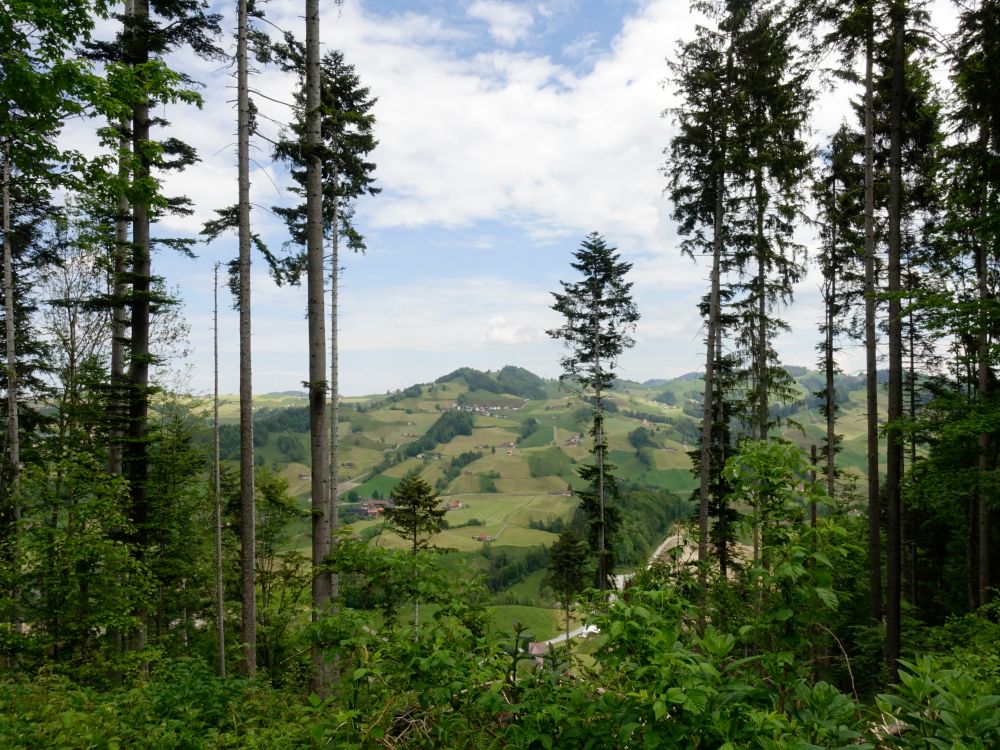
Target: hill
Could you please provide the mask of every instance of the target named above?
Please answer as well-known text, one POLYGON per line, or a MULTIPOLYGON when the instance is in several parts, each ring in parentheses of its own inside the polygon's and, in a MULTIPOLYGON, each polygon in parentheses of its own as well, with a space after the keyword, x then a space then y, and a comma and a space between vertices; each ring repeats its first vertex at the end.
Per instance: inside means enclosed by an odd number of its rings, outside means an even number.
MULTIPOLYGON (((508 366, 494 373, 462 367, 427 384, 416 384, 387 395, 344 399, 340 415, 341 475, 356 482, 359 496, 383 495, 407 472, 417 470, 446 497, 474 494, 522 494, 543 496, 580 486, 575 467, 589 456, 590 413, 587 405, 560 388, 558 381, 543 379, 523 368, 508 366)), ((689 373, 673 380, 619 381, 609 394, 606 430, 615 474, 627 484, 687 494, 696 486, 688 453, 698 441, 702 399, 702 381, 689 373)), ((255 461, 272 466, 292 481, 293 488, 303 497, 309 489, 296 480, 309 467, 307 402, 303 394, 288 392, 258 396, 255 405, 255 461)), ((826 427, 814 392, 823 387, 820 373, 799 367, 788 367, 799 389, 799 400, 772 409, 785 423, 779 434, 806 449, 821 443, 826 427)), ((839 401, 838 430, 843 436, 841 466, 862 472, 864 467, 864 380, 858 376, 838 375, 836 383, 839 401)), ((222 452, 224 459, 238 459, 238 432, 234 398, 222 405, 222 452)))

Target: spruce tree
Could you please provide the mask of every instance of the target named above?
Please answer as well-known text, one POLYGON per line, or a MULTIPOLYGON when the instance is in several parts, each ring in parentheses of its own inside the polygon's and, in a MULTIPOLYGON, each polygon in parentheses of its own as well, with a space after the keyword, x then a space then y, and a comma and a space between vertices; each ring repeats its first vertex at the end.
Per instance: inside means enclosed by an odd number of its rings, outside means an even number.
POLYGON ((562 327, 546 331, 550 337, 562 340, 570 352, 561 359, 561 381, 590 403, 593 413, 592 427, 594 463, 579 470, 580 476, 591 485, 593 502, 584 494, 584 506, 589 512, 597 562, 596 578, 597 588, 603 591, 609 587, 613 567, 609 538, 617 514, 605 502, 617 490, 606 459, 607 445, 604 429, 604 400, 616 377, 615 369, 619 355, 635 344, 632 335, 639 315, 631 296, 631 283, 624 280, 632 264, 621 261, 617 249, 608 245, 598 233, 594 232, 587 236, 575 254, 570 266, 582 275, 581 281, 561 282, 563 293, 554 292, 555 303, 551 307, 564 317, 562 327))
MULTIPOLYGON (((722 336, 721 303, 721 280, 726 224, 727 145, 733 117, 731 97, 733 65, 733 49, 728 34, 699 25, 695 39, 679 46, 677 60, 671 63, 674 80, 683 98, 681 106, 669 113, 676 119, 678 129, 668 148, 669 158, 665 170, 669 176, 669 193, 673 206, 673 218, 678 221, 683 253, 693 258, 703 254, 710 258, 710 288, 704 313, 706 357, 700 447, 695 462, 699 477, 698 502, 700 583, 705 586, 705 566, 708 556, 710 505, 714 502, 720 509, 724 499, 712 493, 725 460, 719 441, 728 439, 721 433, 728 428, 716 423, 725 407, 720 401, 725 396, 716 383, 722 336)), ((720 563, 725 568, 725 552, 721 552, 720 563)))

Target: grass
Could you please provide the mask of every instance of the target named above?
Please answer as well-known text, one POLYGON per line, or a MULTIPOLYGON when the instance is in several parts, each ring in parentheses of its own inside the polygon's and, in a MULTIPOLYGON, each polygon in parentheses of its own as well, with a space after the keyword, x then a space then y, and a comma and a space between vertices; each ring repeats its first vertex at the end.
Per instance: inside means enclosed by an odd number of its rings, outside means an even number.
MULTIPOLYGON (((560 517, 568 520, 576 504, 575 498, 538 494, 469 494, 455 497, 465 503, 467 507, 447 512, 446 519, 453 526, 475 519, 484 521, 485 525, 445 529, 431 540, 435 546, 465 552, 478 552, 486 543, 475 538, 484 533, 495 543, 517 547, 550 546, 558 536, 542 530, 529 528, 530 521, 545 521, 560 517)), ((403 548, 405 541, 393 534, 383 534, 379 543, 388 548, 403 548)), ((375 521, 362 521, 351 525, 356 533, 369 526, 374 525, 375 521)))
POLYGON ((541 588, 542 582, 547 572, 546 570, 539 570, 532 573, 506 590, 505 595, 511 597, 515 600, 522 602, 529 602, 538 603, 541 598, 541 588))
POLYGON ((366 481, 355 489, 362 498, 371 498, 373 492, 378 491, 383 499, 387 497, 400 481, 399 479, 384 474, 380 474, 366 481))
POLYGON ((535 641, 547 640, 562 632, 561 614, 560 610, 522 605, 496 605, 487 608, 493 612, 494 620, 494 631, 499 635, 509 634, 512 642, 516 623, 527 628, 535 641))

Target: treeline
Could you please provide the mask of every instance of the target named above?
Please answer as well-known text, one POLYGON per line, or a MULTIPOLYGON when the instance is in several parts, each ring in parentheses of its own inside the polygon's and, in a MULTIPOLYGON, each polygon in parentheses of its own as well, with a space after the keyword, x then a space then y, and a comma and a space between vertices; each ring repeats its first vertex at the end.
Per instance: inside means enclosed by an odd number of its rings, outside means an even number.
POLYGON ((402 447, 399 452, 406 457, 414 457, 420 454, 430 452, 438 445, 450 442, 453 438, 459 435, 471 435, 473 427, 473 417, 468 413, 456 411, 450 411, 444 413, 435 421, 424 435, 402 447))
POLYGON ((478 390, 500 394, 507 394, 531 400, 540 400, 547 397, 544 381, 526 369, 508 365, 501 369, 495 376, 469 367, 463 367, 437 379, 434 383, 444 383, 462 378, 471 390, 478 390))
POLYGON ((444 470, 442 477, 437 481, 437 489, 442 490, 452 481, 460 475, 464 467, 482 457, 483 453, 479 451, 466 451, 457 456, 452 459, 444 470))

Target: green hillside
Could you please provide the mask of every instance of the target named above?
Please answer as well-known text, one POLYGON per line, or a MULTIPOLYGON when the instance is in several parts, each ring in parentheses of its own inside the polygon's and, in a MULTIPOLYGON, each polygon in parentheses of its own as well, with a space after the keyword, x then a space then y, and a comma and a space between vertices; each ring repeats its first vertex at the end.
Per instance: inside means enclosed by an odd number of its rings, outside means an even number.
MULTIPOLYGON (((590 407, 552 381, 546 381, 521 368, 507 367, 492 373, 463 367, 430 383, 416 384, 391 394, 343 399, 339 424, 342 519, 353 522, 353 531, 384 546, 401 547, 403 542, 391 533, 380 533, 381 519, 363 517, 362 506, 366 501, 387 499, 402 477, 415 470, 439 492, 443 501, 456 506, 446 514, 447 527, 433 542, 452 551, 466 564, 500 581, 518 586, 520 600, 539 601, 537 559, 526 565, 502 557, 484 565, 482 553, 491 547, 528 551, 552 545, 558 530, 571 521, 579 501, 569 491, 584 487, 576 469, 590 459, 590 407), (509 564, 521 572, 496 572, 509 564)), ((674 517, 683 516, 696 483, 688 453, 698 442, 703 382, 695 373, 675 379, 645 382, 618 381, 609 393, 605 426, 613 472, 633 496, 643 488, 653 493, 631 510, 630 533, 642 535, 643 524, 658 514, 656 503, 666 503, 674 517)), ((305 394, 278 393, 255 398, 255 459, 283 476, 304 510, 309 504, 308 414, 305 394)), ((826 426, 814 394, 822 385, 821 374, 801 368, 789 368, 799 388, 799 401, 774 407, 784 419, 779 435, 808 451, 812 445, 821 445, 826 426)), ((838 465, 861 476, 865 469, 864 381, 858 377, 838 376, 837 388, 841 401, 837 430, 844 437, 838 465)), ((225 399, 222 447, 224 459, 238 458, 238 432, 234 398, 225 399)), ((629 538, 618 554, 634 560, 651 540, 629 538)), ((294 546, 306 549, 310 541, 304 524, 297 530, 294 546)))
MULTIPOLYGON (((492 373, 463 367, 428 384, 416 384, 388 395, 347 398, 342 403, 339 426, 341 476, 361 498, 385 497, 404 474, 416 470, 445 497, 475 494, 547 496, 579 485, 576 467, 589 458, 591 412, 585 403, 560 388, 558 381, 544 380, 521 368, 508 366, 492 373)), ((618 381, 609 393, 606 432, 616 476, 628 485, 663 489, 685 495, 696 487, 688 452, 698 443, 703 381, 692 373, 673 380, 618 381)), ((303 500, 308 499, 308 423, 305 393, 285 392, 255 397, 255 461, 273 467, 291 482, 292 490, 303 500)), ((791 368, 801 396, 797 403, 775 406, 785 420, 779 435, 808 451, 812 445, 821 445, 826 426, 813 393, 822 386, 821 374, 802 368, 791 368)), ((838 376, 837 388, 841 401, 837 430, 843 437, 840 467, 862 474, 865 466, 864 382, 856 376, 838 376)), ((238 458, 236 397, 225 397, 221 408, 223 458, 238 458)))

